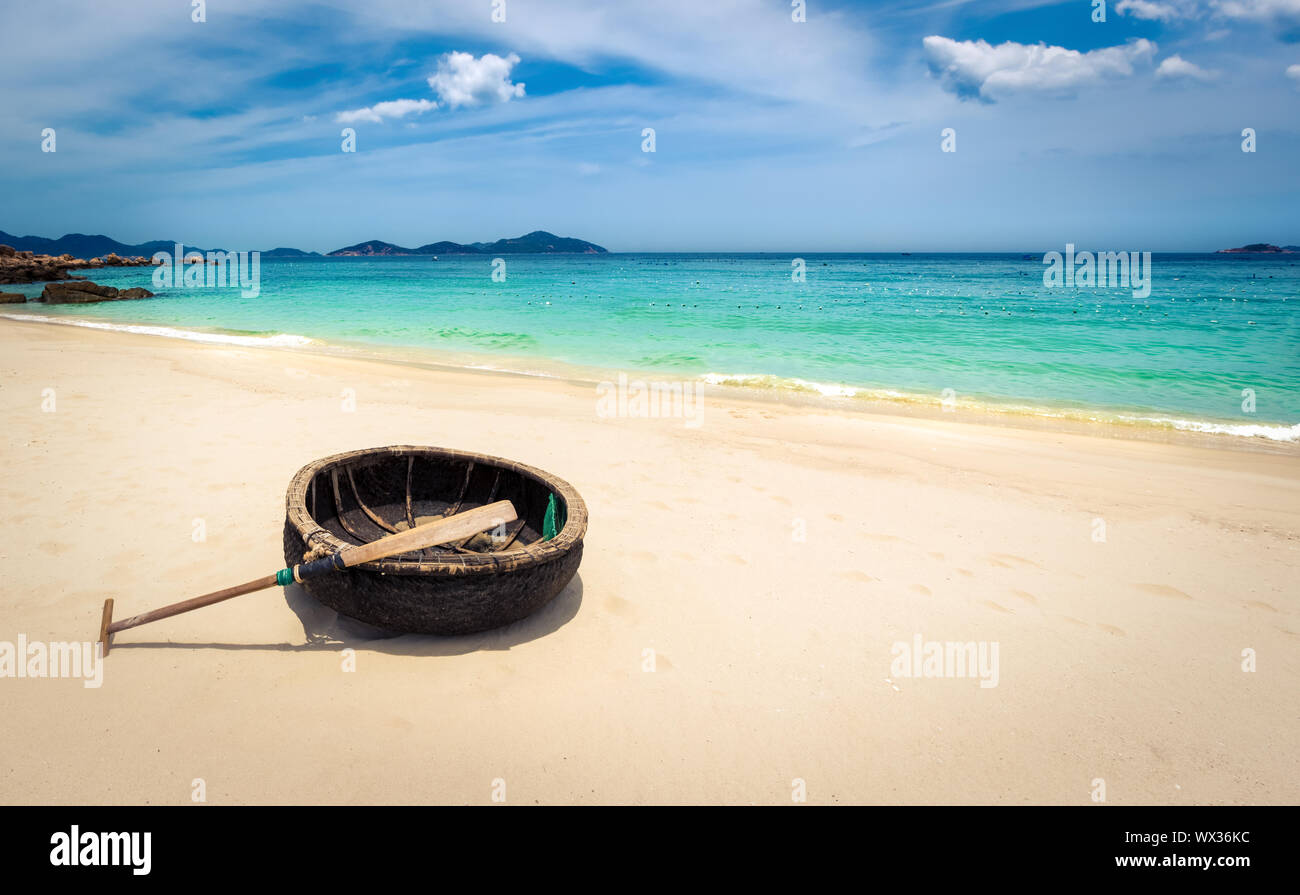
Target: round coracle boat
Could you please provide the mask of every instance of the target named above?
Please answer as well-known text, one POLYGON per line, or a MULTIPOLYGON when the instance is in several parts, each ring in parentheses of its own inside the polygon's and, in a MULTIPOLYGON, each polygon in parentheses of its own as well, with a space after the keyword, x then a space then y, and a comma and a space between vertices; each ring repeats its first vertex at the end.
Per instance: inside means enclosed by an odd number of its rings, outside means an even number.
POLYGON ((528 616, 553 599, 572 579, 580 564, 587 523, 586 504, 568 482, 533 467, 489 455, 433 447, 393 446, 335 454, 306 465, 293 477, 287 491, 284 537, 285 561, 291 566, 498 501, 510 500, 518 519, 456 542, 381 559, 303 581, 302 586, 319 602, 347 616, 388 630, 407 633, 464 634, 497 628, 528 616))

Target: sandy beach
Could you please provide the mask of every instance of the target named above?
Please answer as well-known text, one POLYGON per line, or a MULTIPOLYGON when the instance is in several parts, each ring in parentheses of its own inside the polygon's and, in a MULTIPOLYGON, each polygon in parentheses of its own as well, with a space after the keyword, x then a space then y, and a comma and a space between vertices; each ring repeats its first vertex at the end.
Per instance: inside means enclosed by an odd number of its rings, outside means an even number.
POLYGON ((1300 797, 1296 699, 1300 674, 1300 455, 1209 438, 1171 443, 764 403, 710 391, 697 428, 676 419, 600 418, 590 386, 532 377, 434 370, 279 349, 234 347, 0 320, 4 476, 0 520, 0 640, 93 640, 106 596, 124 616, 280 569, 285 486, 297 468, 329 453, 385 444, 433 444, 511 457, 567 478, 589 503, 590 526, 578 578, 545 610, 504 630, 468 637, 387 636, 323 609, 298 587, 278 588, 118 635, 98 689, 76 680, 0 679, 0 802, 189 804, 198 779, 209 803, 491 803, 495 791, 509 804, 634 803, 794 804, 802 781, 809 803, 1091 804, 1102 780, 1107 804, 1295 803, 1300 797), (997 643, 996 687, 968 678, 905 678, 892 671, 894 644, 922 640, 997 643), (1258 670, 1241 669, 1248 648, 1258 670))

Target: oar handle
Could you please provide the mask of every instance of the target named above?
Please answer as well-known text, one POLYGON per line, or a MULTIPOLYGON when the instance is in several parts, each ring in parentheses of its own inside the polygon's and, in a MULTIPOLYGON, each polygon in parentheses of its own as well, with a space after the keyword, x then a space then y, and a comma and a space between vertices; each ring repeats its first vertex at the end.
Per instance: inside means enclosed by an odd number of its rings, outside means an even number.
POLYGON ((200 608, 235 597, 278 585, 283 586, 386 557, 452 542, 513 521, 517 518, 514 507, 509 500, 503 500, 400 532, 369 543, 345 548, 337 553, 281 570, 271 575, 229 588, 176 603, 118 621, 111 621, 113 600, 105 600, 100 632, 104 656, 109 652, 111 635, 117 632, 200 608))
POLYGON ((106 632, 110 634, 200 608, 235 597, 274 586, 278 583, 279 573, 277 573, 229 588, 183 601, 110 623, 106 632))
POLYGON ((305 563, 282 569, 275 574, 275 583, 284 586, 311 578, 334 571, 344 570, 346 566, 341 553, 336 553, 305 563))

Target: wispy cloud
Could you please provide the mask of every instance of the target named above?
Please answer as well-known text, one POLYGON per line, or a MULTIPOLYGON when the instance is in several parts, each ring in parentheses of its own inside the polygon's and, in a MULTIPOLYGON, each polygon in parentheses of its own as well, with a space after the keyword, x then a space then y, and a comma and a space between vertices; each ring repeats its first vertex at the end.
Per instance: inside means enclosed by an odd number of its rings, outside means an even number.
POLYGON ((1117 13, 1139 19, 1151 21, 1172 22, 1179 19, 1190 19, 1198 13, 1198 5, 1196 0, 1121 0, 1114 6, 1117 13))
POLYGON ((342 123, 372 122, 380 123, 386 118, 402 118, 409 114, 420 113, 437 108, 437 103, 429 100, 399 99, 377 103, 372 106, 338 113, 335 117, 336 121, 342 123))

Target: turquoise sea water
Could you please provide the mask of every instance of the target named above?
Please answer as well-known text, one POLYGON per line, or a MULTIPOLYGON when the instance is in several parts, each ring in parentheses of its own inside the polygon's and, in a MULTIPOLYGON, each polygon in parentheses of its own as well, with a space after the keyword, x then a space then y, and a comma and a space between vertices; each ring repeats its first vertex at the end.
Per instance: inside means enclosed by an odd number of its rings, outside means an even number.
MULTIPOLYGON (((771 390, 814 391, 847 401, 862 397, 936 403, 943 399, 1021 413, 1124 420, 1300 441, 1300 256, 1154 255, 1151 295, 1136 299, 1129 288, 1046 288, 1042 255, 610 255, 598 256, 506 256, 506 281, 493 282, 491 257, 262 259, 260 296, 243 299, 237 289, 170 289, 151 300, 79 306, 7 305, 3 313, 158 326, 237 340, 249 335, 281 345, 311 341, 387 351, 426 351, 432 358, 507 369, 546 371, 552 363, 665 378, 698 378, 771 390), (804 258, 806 281, 792 282, 792 258, 804 258), (1244 388, 1254 390, 1255 412, 1243 410, 1244 388)), ((104 285, 152 287, 150 267, 91 271, 91 278, 104 285)), ((16 288, 36 295, 39 285, 16 288)))

